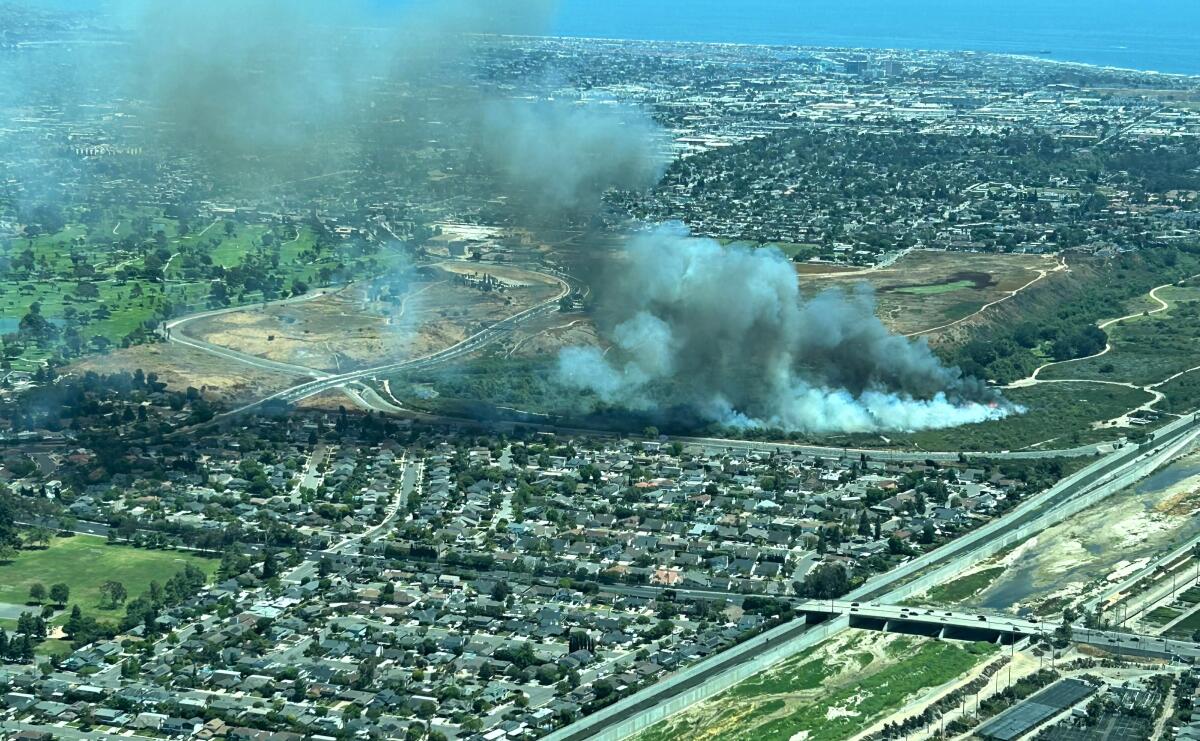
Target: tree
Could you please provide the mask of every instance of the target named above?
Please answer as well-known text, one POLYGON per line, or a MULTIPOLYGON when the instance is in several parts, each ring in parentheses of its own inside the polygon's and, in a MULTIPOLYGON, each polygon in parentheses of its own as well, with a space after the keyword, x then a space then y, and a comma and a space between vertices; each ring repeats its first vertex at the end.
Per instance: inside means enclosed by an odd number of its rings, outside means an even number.
POLYGON ((51 540, 51 533, 47 528, 37 527, 30 530, 27 535, 28 542, 32 545, 43 548, 48 546, 51 540))
POLYGON ((802 590, 805 597, 813 599, 831 599, 842 596, 850 589, 849 579, 845 569, 840 564, 826 563, 818 566, 805 577, 802 590))
POLYGON ((491 599, 497 602, 504 602, 511 593, 511 589, 507 582, 503 580, 496 583, 493 587, 490 594, 491 599))
POLYGON ((61 606, 65 606, 69 599, 70 591, 69 586, 64 583, 56 583, 50 587, 49 592, 50 599, 52 603, 61 606))
POLYGON ((1054 630, 1055 645, 1060 648, 1064 647, 1071 642, 1073 635, 1073 629, 1070 623, 1063 622, 1054 630))
POLYGON ((580 650, 584 650, 595 653, 595 642, 591 635, 582 631, 574 631, 569 636, 569 652, 573 653, 580 650))
POLYGON ((116 608, 118 604, 125 602, 128 597, 127 591, 124 585, 120 581, 110 580, 104 583, 101 587, 100 593, 102 602, 107 603, 110 608, 116 608))
POLYGON ((544 664, 537 668, 536 675, 537 681, 543 685, 550 685, 558 681, 559 673, 557 667, 552 664, 544 664))
POLYGON ((604 699, 612 695, 615 690, 614 684, 606 679, 601 679, 592 684, 592 689, 597 699, 604 699))
POLYGON ((30 600, 39 604, 46 600, 47 594, 47 588, 40 582, 36 582, 29 587, 29 594, 30 600))
POLYGON ((82 611, 79 605, 74 605, 67 620, 64 625, 64 631, 69 636, 73 635, 78 632, 83 623, 83 616, 82 611))
POLYGON ((278 567, 273 550, 268 549, 265 554, 262 566, 262 580, 269 581, 277 577, 279 573, 278 567))

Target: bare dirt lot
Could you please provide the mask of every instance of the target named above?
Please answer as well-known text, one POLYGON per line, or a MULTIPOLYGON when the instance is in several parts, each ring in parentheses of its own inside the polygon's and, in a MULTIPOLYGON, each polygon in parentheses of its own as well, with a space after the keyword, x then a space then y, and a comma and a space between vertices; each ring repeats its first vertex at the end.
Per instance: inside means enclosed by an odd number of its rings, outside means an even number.
POLYGON ((556 355, 562 348, 574 346, 605 346, 605 342, 598 336, 597 331, 589 316, 580 313, 562 314, 555 313, 522 326, 514 335, 513 339, 499 353, 506 357, 540 357, 556 355))
POLYGON ((306 302, 231 313, 203 319, 187 325, 186 333, 196 339, 275 361, 326 371, 339 372, 426 355, 457 343, 489 325, 556 296, 560 286, 544 276, 514 267, 447 262, 426 269, 402 294, 391 300, 366 284, 306 302))
POLYGON ((1043 274, 1056 270, 1058 263, 1053 256, 923 251, 915 251, 885 269, 855 273, 801 274, 803 289, 810 292, 836 286, 850 291, 858 283, 867 282, 875 289, 879 316, 893 331, 908 334, 937 330, 970 317, 988 304, 1005 299, 1043 274))
POLYGON ((233 403, 263 397, 298 383, 301 379, 254 368, 181 345, 154 344, 135 346, 114 351, 106 355, 91 356, 70 366, 66 372, 82 373, 92 371, 99 373, 132 372, 140 368, 147 373, 154 372, 171 390, 183 390, 190 386, 202 390, 208 397, 233 403))

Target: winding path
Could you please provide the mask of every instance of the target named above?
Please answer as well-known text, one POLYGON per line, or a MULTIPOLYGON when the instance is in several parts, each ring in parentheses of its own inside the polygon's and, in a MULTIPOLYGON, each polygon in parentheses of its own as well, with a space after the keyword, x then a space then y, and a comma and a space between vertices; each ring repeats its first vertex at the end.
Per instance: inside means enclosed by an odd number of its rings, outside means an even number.
MULTIPOLYGON (((1151 400, 1114 419, 1097 423, 1097 427, 1129 426, 1131 417, 1143 412, 1150 412, 1167 397, 1159 388, 1180 377, 1200 369, 1198 366, 1176 373, 1161 381, 1143 386, 1130 382, 1111 381, 1087 378, 1043 379, 1039 377, 1042 371, 1055 366, 1095 359, 1107 355, 1113 348, 1111 337, 1102 351, 1086 357, 1060 361, 1052 361, 1039 366, 1029 377, 1013 382, 1003 387, 1007 389, 1026 388, 1043 384, 1060 383, 1083 383, 1118 386, 1146 392, 1152 396, 1151 400)), ((1158 295, 1159 291, 1200 278, 1200 273, 1180 280, 1158 286, 1149 291, 1148 297, 1159 304, 1157 308, 1140 311, 1100 322, 1097 326, 1102 330, 1138 317, 1159 314, 1170 309, 1171 304, 1158 295)))

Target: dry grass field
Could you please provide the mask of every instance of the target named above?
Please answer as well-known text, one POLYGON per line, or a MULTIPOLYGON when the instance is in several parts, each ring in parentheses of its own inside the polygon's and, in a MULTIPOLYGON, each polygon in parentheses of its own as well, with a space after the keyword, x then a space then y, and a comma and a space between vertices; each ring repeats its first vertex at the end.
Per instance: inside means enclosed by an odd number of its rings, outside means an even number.
POLYGON ((332 372, 340 372, 422 356, 456 344, 493 323, 554 297, 560 287, 539 274, 512 267, 442 262, 412 284, 399 301, 383 301, 371 296, 368 286, 362 285, 310 301, 218 315, 188 324, 188 336, 269 360, 332 372), (486 274, 490 286, 480 283, 486 274), (491 281, 499 281, 500 290, 491 281))
POLYGON ((967 319, 988 304, 1005 299, 1043 274, 1056 269, 1057 261, 1051 256, 1034 255, 917 251, 902 258, 889 268, 868 271, 801 274, 802 287, 810 293, 832 286, 852 290, 857 283, 866 282, 874 288, 878 304, 878 314, 889 328, 905 334, 930 332, 967 319))
POLYGON ((190 386, 202 390, 209 398, 231 402, 247 401, 269 395, 295 384, 302 379, 255 368, 178 344, 154 344, 137 346, 112 351, 108 354, 90 356, 73 364, 65 370, 69 373, 83 373, 89 371, 100 373, 133 372, 138 369, 157 373, 160 380, 174 390, 183 390, 190 386))

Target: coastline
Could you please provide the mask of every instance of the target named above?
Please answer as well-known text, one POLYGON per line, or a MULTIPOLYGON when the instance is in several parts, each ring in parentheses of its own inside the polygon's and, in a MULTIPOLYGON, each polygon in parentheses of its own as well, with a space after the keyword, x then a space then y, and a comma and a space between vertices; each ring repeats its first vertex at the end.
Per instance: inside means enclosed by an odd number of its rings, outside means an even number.
POLYGON ((1176 79, 1200 81, 1200 65, 1195 72, 1181 72, 1061 59, 1050 55, 972 48, 940 48, 928 46, 892 46, 805 44, 788 44, 765 42, 739 42, 652 38, 623 38, 598 35, 584 35, 552 33, 538 36, 520 35, 499 35, 498 38, 521 39, 539 39, 609 43, 673 44, 685 46, 705 46, 719 48, 756 48, 794 52, 822 53, 839 52, 895 52, 915 54, 965 54, 982 55, 1034 63, 1126 74, 1139 74, 1176 79))

